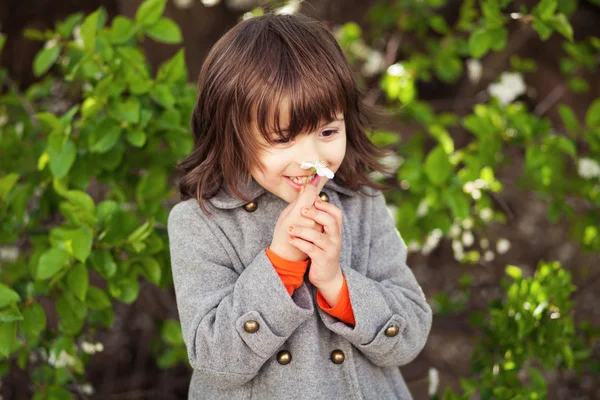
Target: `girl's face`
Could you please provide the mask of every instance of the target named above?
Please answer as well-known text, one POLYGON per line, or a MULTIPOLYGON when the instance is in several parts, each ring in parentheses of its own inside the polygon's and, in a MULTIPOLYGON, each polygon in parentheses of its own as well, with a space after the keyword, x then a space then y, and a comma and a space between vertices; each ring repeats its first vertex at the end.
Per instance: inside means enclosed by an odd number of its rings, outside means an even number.
MULTIPOLYGON (((325 161, 328 168, 335 174, 339 168, 344 158, 346 147, 346 133, 343 113, 338 113, 334 122, 323 121, 320 128, 307 134, 299 134, 293 140, 286 142, 287 139, 278 139, 279 143, 273 145, 262 151, 259 157, 264 169, 264 174, 256 167, 252 169, 251 173, 254 178, 262 187, 290 204, 299 194, 300 188, 291 182, 290 177, 305 177, 312 174, 311 170, 299 168, 302 162, 312 162, 316 160, 325 161)), ((289 124, 289 113, 285 108, 285 101, 284 107, 281 111, 281 126, 284 131, 289 124)), ((328 177, 320 176, 316 189, 320 192, 327 181, 328 177)), ((265 143, 256 126, 253 132, 261 143, 265 143)), ((273 131, 273 140, 279 136, 273 131)))

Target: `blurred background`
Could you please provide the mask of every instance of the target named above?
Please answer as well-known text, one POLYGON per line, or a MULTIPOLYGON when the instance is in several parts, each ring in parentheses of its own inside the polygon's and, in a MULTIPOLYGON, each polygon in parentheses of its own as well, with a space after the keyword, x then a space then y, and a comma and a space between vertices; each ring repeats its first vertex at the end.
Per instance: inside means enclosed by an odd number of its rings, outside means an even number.
MULTIPOLYGON (((299 12, 322 20, 338 38, 367 94, 366 102, 384 111, 373 141, 397 151, 388 161, 398 171, 394 176, 378 177, 396 188, 385 196, 410 251, 408 262, 435 311, 433 327, 425 349, 412 363, 401 368, 415 399, 498 398, 600 399, 598 327, 600 323, 600 107, 600 1, 323 0, 280 2, 257 0, 167 0, 162 15, 178 24, 181 33, 146 32, 149 37, 111 31, 113 45, 139 46, 152 77, 183 48, 187 74, 182 83, 162 79, 174 96, 151 94, 166 121, 164 110, 182 109, 176 124, 182 139, 186 133, 195 82, 205 56, 215 41, 235 23, 269 9, 299 12), (546 268, 545 277, 538 274, 543 263, 561 264, 546 268), (522 327, 515 314, 530 322, 522 327)), ((23 302, 15 305, 23 314, 28 291, 45 312, 44 327, 37 331, 50 342, 29 347, 20 326, 14 347, 5 349, 0 391, 4 399, 54 398, 132 399, 185 399, 191 373, 177 330, 177 311, 169 276, 168 249, 145 255, 157 260, 161 274, 153 280, 145 262, 134 297, 126 299, 110 285, 112 275, 88 260, 89 284, 110 289, 113 314, 105 326, 97 315, 79 329, 60 328, 65 313, 55 309, 55 292, 11 270, 39 263, 41 251, 57 244, 52 240, 35 242, 25 228, 31 223, 11 220, 9 173, 18 172, 21 185, 28 175, 22 169, 29 164, 40 183, 28 193, 27 209, 44 215, 35 227, 51 229, 68 220, 76 226, 78 221, 58 212, 59 184, 38 176, 65 177, 55 166, 35 168, 46 148, 8 140, 20 130, 32 129, 32 138, 46 138, 56 122, 42 112, 64 117, 75 104, 82 103, 80 125, 73 123, 73 131, 85 132, 85 124, 103 111, 84 101, 97 91, 105 70, 95 79, 77 76, 67 58, 45 62, 39 53, 54 47, 52 30, 76 12, 86 16, 103 7, 108 27, 117 15, 141 23, 138 0, 1 0, 0 29, 5 41, 0 57, 3 72, 2 131, 3 214, 0 223, 12 233, 1 236, 0 281, 13 288, 23 302), (38 368, 63 351, 55 340, 63 334, 75 338, 65 354, 80 359, 86 368, 38 368), (18 127, 16 105, 25 119, 41 121, 18 127), (22 161, 17 153, 29 147, 36 156, 22 161), (45 190, 54 190, 51 200, 43 200, 45 190)), ((175 164, 190 148, 189 138, 175 144, 165 138, 174 153, 163 165, 164 191, 153 200, 160 207, 150 208, 151 183, 130 178, 144 169, 144 158, 136 165, 114 166, 110 174, 90 172, 85 183, 75 176, 67 184, 88 193, 96 204, 109 198, 136 210, 142 221, 152 220, 155 231, 139 241, 151 246, 150 237, 166 243, 166 214, 177 201, 175 164), (132 183, 137 192, 114 190, 132 183)), ((136 141, 136 131, 128 132, 123 145, 157 154, 162 145, 136 141)), ((118 265, 121 252, 144 255, 144 251, 115 244, 108 246, 118 265)), ((65 56, 74 42, 73 27, 58 40, 65 56)), ((107 48, 98 41, 90 54, 104 55, 107 48)), ((101 248, 104 238, 94 231, 94 249, 101 248)), ((4 324, 17 320, 5 314, 4 324)))

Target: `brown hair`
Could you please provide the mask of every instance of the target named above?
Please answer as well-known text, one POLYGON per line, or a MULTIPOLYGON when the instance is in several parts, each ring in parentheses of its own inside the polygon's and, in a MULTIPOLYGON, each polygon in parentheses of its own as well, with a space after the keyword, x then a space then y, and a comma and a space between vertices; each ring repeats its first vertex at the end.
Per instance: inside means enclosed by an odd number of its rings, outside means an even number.
POLYGON ((336 182, 350 189, 368 195, 359 186, 364 185, 383 190, 390 188, 374 181, 368 176, 373 170, 387 175, 393 172, 378 160, 389 154, 371 142, 366 133, 367 126, 371 124, 373 112, 360 102, 363 93, 355 81, 352 70, 336 40, 322 23, 305 16, 268 14, 241 22, 224 34, 211 49, 203 65, 199 76, 197 100, 191 120, 191 129, 195 146, 191 154, 178 167, 184 173, 179 185, 182 200, 196 198, 204 212, 208 212, 203 201, 214 197, 223 186, 240 199, 248 201, 236 188, 236 182, 250 182, 252 165, 262 169, 259 160, 259 152, 264 146, 273 144, 272 132, 277 132, 280 136, 292 139, 298 134, 313 132, 323 121, 332 122, 337 111, 343 112, 346 126, 347 143, 345 157, 334 178, 336 182), (289 98, 290 124, 285 135, 279 124, 279 105, 284 97, 289 98), (254 123, 264 138, 264 145, 258 142, 251 131, 254 123))

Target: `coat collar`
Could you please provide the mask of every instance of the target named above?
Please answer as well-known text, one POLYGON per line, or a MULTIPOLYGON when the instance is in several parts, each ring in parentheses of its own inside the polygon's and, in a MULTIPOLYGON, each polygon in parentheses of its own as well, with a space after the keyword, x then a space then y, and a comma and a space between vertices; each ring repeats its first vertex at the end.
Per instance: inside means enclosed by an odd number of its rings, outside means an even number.
MULTIPOLYGON (((247 203, 237 197, 222 187, 219 192, 215 196, 208 200, 211 204, 220 209, 233 209, 242 206, 247 203)), ((238 185, 240 192, 246 195, 251 199, 256 199, 267 191, 266 189, 256 182, 253 177, 249 184, 240 181, 238 185)), ((355 196, 356 192, 342 186, 333 180, 329 180, 324 184, 324 189, 333 190, 348 196, 355 196)))

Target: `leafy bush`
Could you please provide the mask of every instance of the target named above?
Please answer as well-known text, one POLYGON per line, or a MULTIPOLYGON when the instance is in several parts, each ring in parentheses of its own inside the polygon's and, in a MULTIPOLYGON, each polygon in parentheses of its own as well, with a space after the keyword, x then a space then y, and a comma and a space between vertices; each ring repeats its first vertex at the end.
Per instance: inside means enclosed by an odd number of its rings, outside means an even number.
MULTIPOLYGON (((26 37, 46 42, 33 61, 33 72, 42 79, 21 93, 2 69, 0 75, 7 89, 0 97, 0 236, 2 267, 0 274, 0 376, 6 376, 13 366, 27 371, 35 389, 34 398, 68 398, 86 392, 85 371, 93 353, 103 350, 94 334, 113 325, 115 300, 131 305, 138 296, 141 281, 166 289, 172 285, 165 226, 168 212, 164 201, 174 193, 168 179, 177 161, 190 153, 193 143, 187 127, 195 99, 195 86, 189 84, 182 49, 153 73, 138 43, 147 38, 173 45, 182 42, 178 24, 162 16, 167 0, 147 0, 139 7, 134 20, 118 15, 109 24, 102 8, 87 16, 75 14, 46 32, 27 30, 26 37)), ((600 98, 588 106, 583 122, 567 104, 555 104, 563 121, 560 127, 516 99, 526 93, 522 75, 537 68, 533 60, 512 57, 510 69, 466 115, 437 110, 418 95, 422 84, 437 81, 453 86, 467 73, 475 76, 482 56, 505 49, 509 40, 509 23, 533 28, 543 41, 556 32, 564 38, 560 70, 564 76, 564 89, 577 93, 590 90, 584 74, 597 72, 600 39, 591 36, 576 42, 569 18, 577 9, 577 1, 541 0, 533 9, 517 8, 509 1, 463 1, 458 18, 452 25, 439 12, 444 0, 379 1, 369 12, 372 31, 364 35, 357 23, 345 23, 337 33, 338 41, 361 73, 356 79, 376 82, 384 94, 387 112, 421 128, 404 143, 396 132, 372 131, 373 142, 397 150, 398 175, 378 178, 397 181, 399 189, 388 195, 390 208, 396 211, 398 227, 411 250, 429 254, 445 238, 451 240, 455 258, 462 263, 490 262, 495 257, 484 232, 488 224, 507 222, 503 210, 495 209, 494 195, 505 189, 497 175, 515 149, 526 155, 519 186, 532 191, 548 205, 548 221, 569 223, 572 235, 583 251, 597 253, 600 249, 600 98), (383 36, 397 43, 391 63, 369 43, 383 36), (469 143, 457 149, 452 131, 469 132, 469 143), (565 199, 579 200, 585 207, 573 208, 565 199), (479 250, 474 247, 474 234, 481 238, 479 250)), ((599 332, 588 324, 576 330, 569 299, 574 289, 569 274, 556 263, 542 262, 534 278, 524 278, 516 266, 506 268, 514 282, 504 284, 505 296, 489 306, 486 314, 472 316, 484 333, 473 356, 473 377, 462 379, 463 394, 446 391, 443 398, 545 398, 548 387, 542 370, 587 368, 599 332)), ((187 359, 178 321, 159 321, 162 345, 156 356, 159 367, 168 368, 187 359)), ((469 297, 470 280, 467 275, 460 281, 461 298, 456 301, 441 293, 432 300, 448 314, 463 309, 469 297)), ((510 247, 504 239, 495 244, 498 254, 510 247)), ((244 17, 262 14, 258 8, 244 17)))

